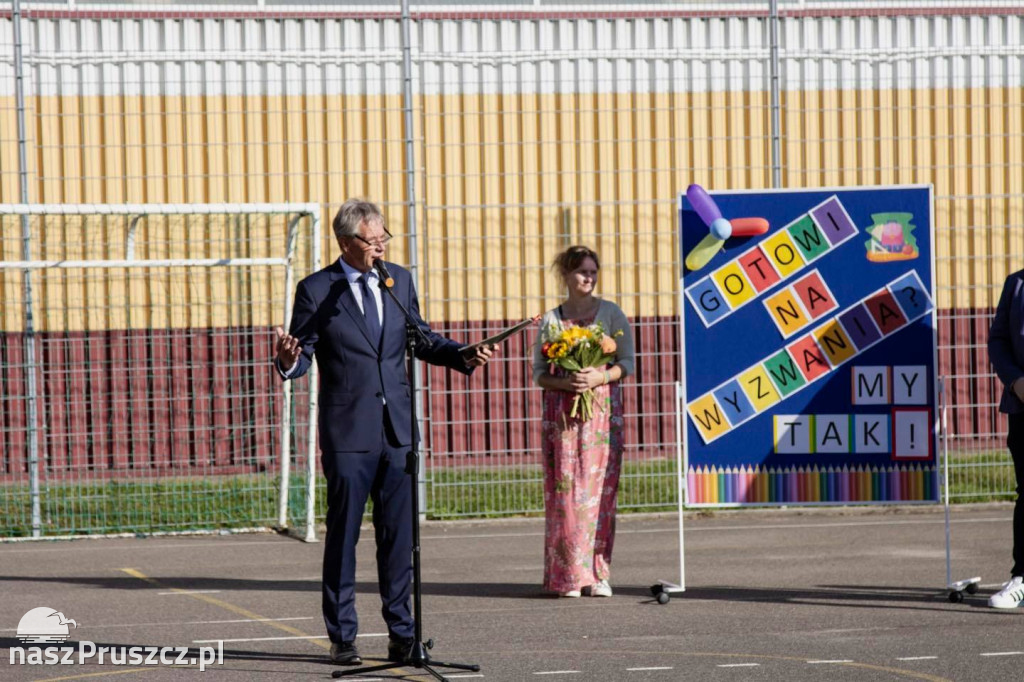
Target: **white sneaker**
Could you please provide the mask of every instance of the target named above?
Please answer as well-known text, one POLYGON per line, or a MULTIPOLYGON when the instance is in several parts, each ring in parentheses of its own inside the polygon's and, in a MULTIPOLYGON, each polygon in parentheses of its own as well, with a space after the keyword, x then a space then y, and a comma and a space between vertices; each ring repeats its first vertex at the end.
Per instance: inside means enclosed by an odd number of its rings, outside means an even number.
POLYGON ((1024 600, 1024 579, 1020 576, 1015 576, 998 592, 991 596, 989 600, 989 606, 993 608, 1015 608, 1021 605, 1024 600))
POLYGON ((612 589, 606 580, 601 580, 594 584, 583 589, 589 597, 611 597, 613 594, 612 589))
POLYGON ((562 598, 577 598, 581 597, 581 590, 570 590, 568 591, 558 593, 558 596, 562 598))

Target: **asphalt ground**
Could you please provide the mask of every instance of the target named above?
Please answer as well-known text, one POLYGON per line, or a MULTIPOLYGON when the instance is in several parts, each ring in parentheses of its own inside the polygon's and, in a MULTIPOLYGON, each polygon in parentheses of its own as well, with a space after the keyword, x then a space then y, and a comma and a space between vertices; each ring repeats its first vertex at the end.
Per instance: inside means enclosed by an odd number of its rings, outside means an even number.
MULTIPOLYGON (((1012 506, 986 505, 951 509, 953 578, 982 577, 980 590, 956 605, 947 599, 944 516, 942 507, 745 511, 685 515, 685 592, 675 592, 665 606, 653 601, 649 587, 659 580, 679 583, 678 517, 620 515, 613 565, 613 598, 558 599, 541 594, 543 520, 425 523, 422 528, 423 632, 435 642, 433 661, 480 664, 479 673, 438 668, 452 680, 607 680, 630 682, 673 680, 1007 680, 1024 678, 1024 610, 988 609, 987 598, 1009 576, 1012 506)), ((335 668, 326 661, 328 645, 320 616, 319 576, 322 547, 283 536, 254 534, 7 543, 0 546, 0 680, 132 679, 327 680, 335 668), (78 624, 64 646, 73 650, 69 664, 10 663, 11 647, 28 647, 16 639, 19 621, 31 609, 44 606, 61 612, 78 624), (197 665, 112 664, 94 654, 79 662, 84 641, 99 647, 182 647, 185 659, 199 657, 200 647, 222 648, 224 658, 200 672, 197 665)), ((386 652, 386 632, 379 614, 372 532, 364 532, 360 546, 357 605, 362 625, 358 645, 368 666, 386 652)), ((347 679, 432 679, 424 669, 405 668, 347 679)))

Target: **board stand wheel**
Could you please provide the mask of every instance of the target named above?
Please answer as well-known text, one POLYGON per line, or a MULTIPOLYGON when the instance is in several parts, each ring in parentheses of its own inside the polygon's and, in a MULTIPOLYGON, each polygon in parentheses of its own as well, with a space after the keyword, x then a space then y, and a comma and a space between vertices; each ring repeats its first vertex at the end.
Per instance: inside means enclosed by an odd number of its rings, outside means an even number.
POLYGON ((964 601, 964 592, 972 595, 977 593, 981 579, 979 576, 967 579, 961 580, 951 583, 948 587, 948 598, 951 603, 960 603, 964 601))
POLYGON ((672 593, 680 593, 685 591, 685 589, 677 585, 664 581, 660 581, 650 587, 650 591, 655 600, 659 604, 663 605, 669 603, 672 593))

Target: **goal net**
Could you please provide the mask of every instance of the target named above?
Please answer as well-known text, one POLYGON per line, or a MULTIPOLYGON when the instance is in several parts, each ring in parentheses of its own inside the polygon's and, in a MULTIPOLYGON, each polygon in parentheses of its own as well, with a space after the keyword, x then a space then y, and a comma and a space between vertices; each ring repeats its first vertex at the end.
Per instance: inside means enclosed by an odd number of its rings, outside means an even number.
POLYGON ((0 512, 5 520, 2 534, 13 538, 89 534, 190 532, 304 526, 307 539, 313 539, 315 422, 315 373, 297 382, 281 382, 272 369, 276 325, 287 326, 295 283, 315 268, 320 259, 320 206, 312 205, 0 205, 0 512))

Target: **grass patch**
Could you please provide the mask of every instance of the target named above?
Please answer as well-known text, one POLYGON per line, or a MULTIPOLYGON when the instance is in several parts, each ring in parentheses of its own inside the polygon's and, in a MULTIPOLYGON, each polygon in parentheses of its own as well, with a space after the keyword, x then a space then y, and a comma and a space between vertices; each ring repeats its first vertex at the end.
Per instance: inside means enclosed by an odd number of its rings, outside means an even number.
MULTIPOLYGON (((167 478, 150 481, 106 481, 84 484, 48 483, 41 492, 41 510, 43 535, 60 535, 203 530, 277 525, 279 479, 271 474, 221 477, 167 478)), ((424 479, 429 519, 484 518, 543 515, 543 474, 539 465, 514 467, 429 468, 424 479)), ((1015 500, 1015 481, 1012 461, 1005 451, 952 453, 950 457, 950 492, 953 503, 1015 500)), ((622 513, 672 511, 676 509, 675 460, 648 460, 625 463, 620 481, 619 508, 622 513)), ((15 537, 31 535, 31 501, 26 484, 0 485, 0 536, 15 537)), ((301 526, 305 521, 305 477, 293 473, 289 487, 288 514, 290 525, 301 526)), ((325 484, 321 476, 317 481, 316 519, 322 522, 326 512, 325 484)))
MULTIPOLYGON (((63 535, 196 530, 268 525, 276 523, 279 480, 274 477, 243 476, 199 478, 166 478, 150 481, 114 480, 84 484, 67 484, 49 483, 42 488, 40 496, 41 527, 44 535, 63 535)), ((27 536, 31 534, 31 499, 27 485, 0 487, 0 514, 4 520, 2 534, 8 536, 27 536)))
POLYGON ((1004 450, 960 453, 950 453, 949 469, 950 499, 951 503, 965 503, 1016 500, 1015 490, 1016 484, 1013 462, 1008 452, 1004 450))
MULTIPOLYGON (((543 472, 540 465, 524 467, 484 467, 453 469, 437 468, 430 470, 427 481, 429 517, 434 518, 484 518, 515 515, 542 515, 544 510, 543 472)), ((647 512, 672 510, 676 508, 676 481, 674 460, 648 460, 641 462, 624 462, 619 484, 618 507, 621 512, 640 511, 647 512)))

